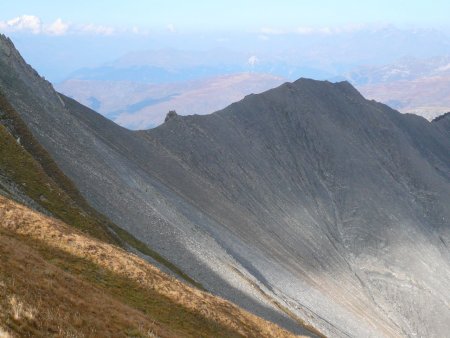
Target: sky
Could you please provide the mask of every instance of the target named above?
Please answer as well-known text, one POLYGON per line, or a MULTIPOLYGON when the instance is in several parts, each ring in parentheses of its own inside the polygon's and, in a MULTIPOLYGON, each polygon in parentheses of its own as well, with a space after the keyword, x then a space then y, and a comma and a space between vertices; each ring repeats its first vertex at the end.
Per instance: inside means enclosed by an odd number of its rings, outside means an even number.
MULTIPOLYGON (((152 32, 162 30, 177 31, 230 30, 250 31, 263 29, 282 30, 291 30, 310 27, 326 27, 380 23, 401 25, 436 26, 447 25, 450 11, 450 0, 419 1, 381 0, 376 1, 344 0, 335 1, 327 0, 318 1, 288 0, 269 1, 265 0, 192 1, 174 0, 155 1, 133 0, 128 1, 108 0, 49 1, 51 0, 27 1, 14 0, 6 2, 1 6, 0 21, 4 22, 25 15, 36 16, 46 25, 54 24, 53 30, 48 28, 47 34, 63 32, 65 25, 85 27, 87 32, 105 34, 127 30, 136 32, 140 30, 152 32)), ((68 33, 71 29, 67 29, 64 33, 68 33)), ((38 33, 37 29, 33 32, 38 33)))
MULTIPOLYGON (((415 54, 440 55, 447 52, 449 47, 445 43, 449 34, 443 38, 433 32, 420 38, 424 45, 415 45, 417 30, 439 30, 450 34, 450 23, 448 19, 450 0, 416 1, 387 0, 369 1, 355 0, 323 1, 285 0, 272 1, 262 0, 193 1, 169 0, 131 0, 125 1, 107 0, 52 1, 48 0, 30 1, 3 1, 0 12, 0 32, 8 35, 28 62, 51 81, 58 82, 80 68, 100 66, 111 62, 130 52, 171 48, 182 50, 203 50, 220 49, 236 51, 260 59, 270 56, 275 62, 281 57, 312 59, 317 54, 317 60, 321 63, 337 49, 346 59, 348 51, 348 65, 339 64, 335 67, 349 67, 376 59, 380 62, 387 62, 403 56, 402 52, 415 54), (381 53, 371 58, 373 51, 369 48, 364 56, 358 49, 372 40, 370 47, 381 53), (395 27, 398 31, 381 32, 386 27, 395 27), (398 36, 384 38, 382 34, 398 36), (371 30, 380 32, 373 36, 371 30), (382 49, 387 50, 381 56, 382 49), (345 50, 340 46, 347 46, 345 50)), ((336 63, 343 60, 329 60, 336 63)))

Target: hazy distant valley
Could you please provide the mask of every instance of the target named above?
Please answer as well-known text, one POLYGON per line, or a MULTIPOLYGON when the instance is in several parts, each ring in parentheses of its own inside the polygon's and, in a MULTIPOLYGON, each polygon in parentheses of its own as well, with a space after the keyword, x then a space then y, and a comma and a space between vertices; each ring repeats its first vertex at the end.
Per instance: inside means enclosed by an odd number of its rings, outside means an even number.
MULTIPOLYGON (((122 126, 133 129, 143 129, 155 127, 163 122, 166 114, 169 110, 176 110, 180 115, 205 114, 221 109, 253 93, 259 93, 301 76, 333 81, 340 80, 348 80, 368 98, 382 102, 404 113, 414 113, 430 120, 450 110, 449 92, 450 88, 450 57, 416 58, 401 58, 384 65, 371 65, 370 61, 353 61, 354 65, 346 65, 339 61, 334 64, 304 62, 307 66, 288 60, 276 62, 270 59, 260 59, 255 55, 248 55, 226 51, 193 52, 168 49, 131 53, 101 67, 81 69, 70 74, 66 80, 56 84, 56 89, 104 115, 122 126)), ((305 56, 299 56, 300 60, 305 56)))
POLYGON ((272 75, 253 73, 239 73, 237 74, 219 76, 200 80, 174 83, 150 84, 138 82, 122 81, 80 80, 75 79, 66 81, 56 86, 59 91, 75 99, 121 125, 134 129, 145 129, 159 125, 163 122, 167 111, 175 110, 182 115, 198 114, 203 115, 221 109, 251 93, 259 93, 279 85, 286 80, 272 75))
POLYGON ((383 102, 404 113, 411 113, 423 116, 430 120, 446 112, 450 112, 450 98, 448 94, 450 91, 450 57, 435 57, 427 59, 411 59, 405 58, 393 64, 380 67, 366 67, 353 72, 349 76, 350 80, 355 83, 362 93, 369 98, 383 102))

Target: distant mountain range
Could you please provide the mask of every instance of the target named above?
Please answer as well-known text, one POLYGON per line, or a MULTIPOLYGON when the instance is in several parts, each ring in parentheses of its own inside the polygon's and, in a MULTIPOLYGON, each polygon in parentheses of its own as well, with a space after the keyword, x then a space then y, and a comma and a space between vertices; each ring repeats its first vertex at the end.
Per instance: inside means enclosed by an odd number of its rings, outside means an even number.
POLYGON ((98 68, 84 69, 75 72, 63 82, 56 84, 56 88, 63 93, 94 109, 123 126, 135 129, 144 129, 159 125, 169 110, 175 110, 181 115, 204 114, 221 109, 249 94, 261 92, 301 75, 319 79, 340 80, 347 79, 369 98, 378 100, 404 113, 412 113, 431 119, 450 110, 450 56, 426 58, 403 58, 393 64, 357 67, 350 71, 323 65, 308 66, 282 59, 276 62, 250 55, 225 51, 194 52, 165 49, 161 50, 130 53, 115 61, 98 68))
POLYGON ((148 84, 136 82, 112 81, 68 80, 56 86, 58 90, 76 99, 85 105, 96 110, 117 123, 132 129, 144 129, 161 125, 168 111, 175 110, 181 115, 206 114, 223 108, 231 103, 242 99, 246 94, 259 93, 279 85, 287 80, 271 75, 255 73, 238 73, 238 74, 218 76, 201 80, 164 84, 148 84))
POLYGON ((37 70, 53 83, 58 83, 68 78, 74 78, 74 71, 84 77, 88 72, 78 72, 79 68, 129 68, 135 64, 139 65, 154 64, 158 68, 170 69, 191 68, 197 59, 196 65, 226 69, 232 68, 238 72, 251 70, 288 78, 291 81, 301 77, 325 79, 346 73, 359 66, 390 64, 405 56, 423 59, 439 55, 450 55, 449 33, 444 29, 419 29, 376 24, 374 25, 355 25, 336 27, 302 27, 290 30, 275 30, 267 28, 251 32, 204 32, 200 35, 195 32, 178 34, 166 34, 136 35, 118 34, 113 37, 78 35, 70 34, 63 36, 32 35, 28 36, 18 33, 11 33, 14 41, 20 51, 37 70), (249 59, 256 61, 251 63, 257 68, 250 69, 249 59))
POLYGON ((370 85, 384 83, 390 83, 398 81, 410 81, 425 77, 431 77, 450 76, 450 56, 445 56, 441 57, 435 57, 427 59, 405 58, 399 60, 395 63, 381 66, 368 66, 362 67, 349 73, 347 76, 351 82, 360 85, 370 85))
POLYGON ((264 91, 279 85, 288 79, 304 75, 316 78, 326 78, 332 76, 332 73, 308 66, 289 63, 285 60, 274 61, 248 54, 217 49, 203 52, 164 49, 129 53, 120 58, 101 67, 81 69, 71 74, 68 79, 56 85, 56 89, 104 115, 123 126, 134 129, 143 129, 157 126, 162 123, 168 110, 176 110, 180 115, 205 114, 221 109, 247 95, 264 91))
POLYGON ((404 113, 413 113, 431 119, 446 112, 450 111, 450 56, 445 57, 437 57, 426 59, 417 59, 405 58, 396 63, 379 67, 364 67, 348 74, 347 78, 358 87, 365 96, 383 102, 404 113))
MULTIPOLYGON (((365 99, 350 83, 299 79, 259 94, 249 95, 217 112, 202 116, 182 116, 172 113, 162 125, 149 130, 133 131, 123 128, 54 89, 26 64, 8 40, 1 39, 0 90, 37 140, 90 205, 147 247, 157 256, 179 269, 171 270, 175 276, 195 284, 293 332, 340 337, 446 336, 450 330, 449 296, 450 282, 450 123, 448 114, 431 122, 419 116, 402 114, 383 104, 365 99)), ((145 259, 158 264, 151 255, 145 259)))
POLYGON ((236 52, 225 49, 215 49, 200 51, 179 50, 166 48, 167 49, 141 51, 128 53, 112 62, 108 62, 99 67, 80 69, 70 74, 66 79, 109 81, 129 81, 152 84, 171 83, 185 81, 191 81, 204 78, 250 72, 259 73, 288 78, 297 78, 302 75, 317 78, 323 78, 333 76, 333 72, 328 71, 310 61, 304 60, 293 60, 288 57, 282 57, 272 58, 268 56, 241 52, 236 52))

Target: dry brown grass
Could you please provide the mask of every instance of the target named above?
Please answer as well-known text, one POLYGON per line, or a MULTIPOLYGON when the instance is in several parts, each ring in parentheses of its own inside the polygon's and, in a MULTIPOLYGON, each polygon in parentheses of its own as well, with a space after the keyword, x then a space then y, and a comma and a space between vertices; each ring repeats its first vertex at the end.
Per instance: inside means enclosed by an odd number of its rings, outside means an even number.
MULTIPOLYGON (((0 254, 2 258, 0 265, 0 274, 5 276, 3 296, 15 297, 15 304, 22 322, 26 322, 27 332, 41 332, 43 324, 57 335, 70 336, 158 336, 208 336, 289 337, 294 335, 273 324, 243 310, 231 303, 210 294, 188 286, 165 274, 138 257, 110 244, 93 239, 55 219, 43 215, 0 196, 0 254), (34 314, 26 316, 24 311, 34 314)), ((6 318, 0 318, 0 325, 6 322, 13 331, 18 329, 13 314, 6 318)))
POLYGON ((1 327, 0 328, 0 338, 10 338, 11 336, 8 332, 1 327))
POLYGON ((10 311, 12 315, 14 320, 19 321, 23 318, 27 319, 28 320, 34 320, 36 311, 33 307, 29 306, 22 301, 15 295, 8 295, 8 301, 10 309, 10 311))

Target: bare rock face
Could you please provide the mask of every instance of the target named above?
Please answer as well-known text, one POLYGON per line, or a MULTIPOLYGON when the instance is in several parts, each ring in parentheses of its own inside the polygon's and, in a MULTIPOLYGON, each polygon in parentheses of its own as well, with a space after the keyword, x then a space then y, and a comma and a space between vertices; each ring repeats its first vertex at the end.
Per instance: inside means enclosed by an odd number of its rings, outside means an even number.
POLYGON ((168 112, 165 118, 165 121, 163 122, 168 122, 168 121, 177 117, 179 115, 175 112, 177 111, 172 110, 168 112))
POLYGON ((146 131, 132 132, 118 126, 73 100, 56 93, 26 65, 0 57, 0 87, 35 135, 93 206, 173 262, 212 292, 297 332, 304 332, 291 318, 300 318, 328 336, 380 337, 405 336, 442 337, 450 332, 450 127, 448 115, 432 123, 415 115, 403 115, 380 103, 366 100, 347 82, 333 83, 302 79, 245 99, 211 115, 169 118, 161 127, 146 131))

